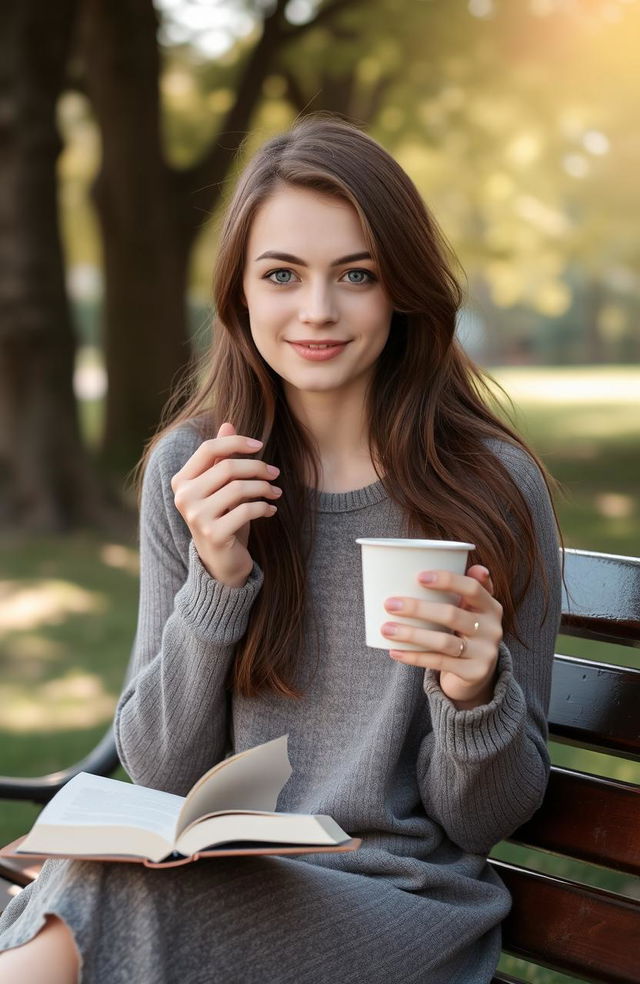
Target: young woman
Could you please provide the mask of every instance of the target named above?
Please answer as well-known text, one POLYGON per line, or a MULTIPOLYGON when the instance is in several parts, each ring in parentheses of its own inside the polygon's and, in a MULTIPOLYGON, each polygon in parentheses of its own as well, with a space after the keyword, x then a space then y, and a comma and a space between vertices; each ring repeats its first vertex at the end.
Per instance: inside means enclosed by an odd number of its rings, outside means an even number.
POLYGON ((500 956, 500 923, 511 907, 508 893, 486 861, 487 851, 531 816, 543 797, 548 774, 546 715, 560 596, 558 535, 544 472, 531 450, 489 410, 481 376, 455 341, 455 316, 462 299, 442 239, 412 182, 385 150, 353 125, 319 115, 263 145, 239 180, 222 229, 215 279, 216 315, 211 352, 191 397, 147 449, 141 500, 141 594, 133 665, 116 713, 116 738, 123 763, 134 781, 181 794, 216 760, 287 733, 293 773, 278 801, 279 810, 330 814, 363 845, 356 853, 204 861, 178 870, 152 871, 135 865, 49 861, 36 884, 12 901, 0 926, 0 980, 75 981, 81 964, 85 982, 205 982, 487 984, 500 956), (361 537, 408 536, 470 540, 477 548, 465 575, 420 571, 414 596, 387 600, 389 652, 366 648, 359 546, 361 537), (421 601, 418 582, 455 594, 456 605, 421 601), (424 622, 424 627, 393 624, 395 611, 424 622), (421 651, 395 651, 394 640, 417 642, 421 651), (431 620, 450 631, 428 629, 431 620))

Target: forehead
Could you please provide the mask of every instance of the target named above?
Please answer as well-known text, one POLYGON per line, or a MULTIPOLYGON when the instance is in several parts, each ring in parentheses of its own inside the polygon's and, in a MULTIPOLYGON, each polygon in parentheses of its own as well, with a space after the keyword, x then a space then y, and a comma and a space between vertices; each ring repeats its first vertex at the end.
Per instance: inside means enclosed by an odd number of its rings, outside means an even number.
POLYGON ((294 254, 306 259, 322 255, 332 259, 336 256, 365 249, 366 245, 364 234, 357 213, 351 204, 335 197, 308 189, 285 186, 274 192, 257 210, 250 229, 248 240, 249 258, 254 259, 264 250, 273 249, 294 254))

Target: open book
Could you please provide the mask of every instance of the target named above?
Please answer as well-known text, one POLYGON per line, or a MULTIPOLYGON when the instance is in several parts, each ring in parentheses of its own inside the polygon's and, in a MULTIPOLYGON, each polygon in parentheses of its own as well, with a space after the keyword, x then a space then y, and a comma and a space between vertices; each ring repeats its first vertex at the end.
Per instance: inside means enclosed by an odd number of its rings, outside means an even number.
POLYGON ((0 855, 12 857, 56 856, 141 862, 151 867, 183 864, 201 857, 247 854, 285 854, 355 850, 362 842, 352 838, 329 816, 274 812, 277 798, 292 772, 287 753, 287 735, 222 760, 199 779, 185 797, 113 779, 80 772, 63 787, 44 808, 29 834, 7 846, 0 855))

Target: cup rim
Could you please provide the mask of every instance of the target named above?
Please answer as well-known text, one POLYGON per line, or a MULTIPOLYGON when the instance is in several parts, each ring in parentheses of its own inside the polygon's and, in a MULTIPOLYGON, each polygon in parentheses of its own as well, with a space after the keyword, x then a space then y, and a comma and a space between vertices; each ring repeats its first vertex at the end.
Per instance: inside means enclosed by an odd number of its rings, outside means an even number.
POLYGON ((356 538, 355 542, 359 544, 368 546, 389 547, 411 549, 422 549, 426 548, 450 550, 476 550, 475 545, 470 543, 445 540, 437 540, 406 538, 356 538))

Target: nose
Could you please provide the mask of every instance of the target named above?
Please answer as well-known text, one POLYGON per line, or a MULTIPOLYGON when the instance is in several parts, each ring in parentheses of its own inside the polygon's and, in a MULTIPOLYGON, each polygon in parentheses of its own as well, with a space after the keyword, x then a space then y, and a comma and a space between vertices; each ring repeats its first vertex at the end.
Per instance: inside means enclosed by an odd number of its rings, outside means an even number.
POLYGON ((338 313, 335 299, 331 290, 326 283, 316 282, 309 285, 301 298, 299 317, 301 322, 307 324, 321 325, 331 323, 335 323, 338 319, 338 313))

